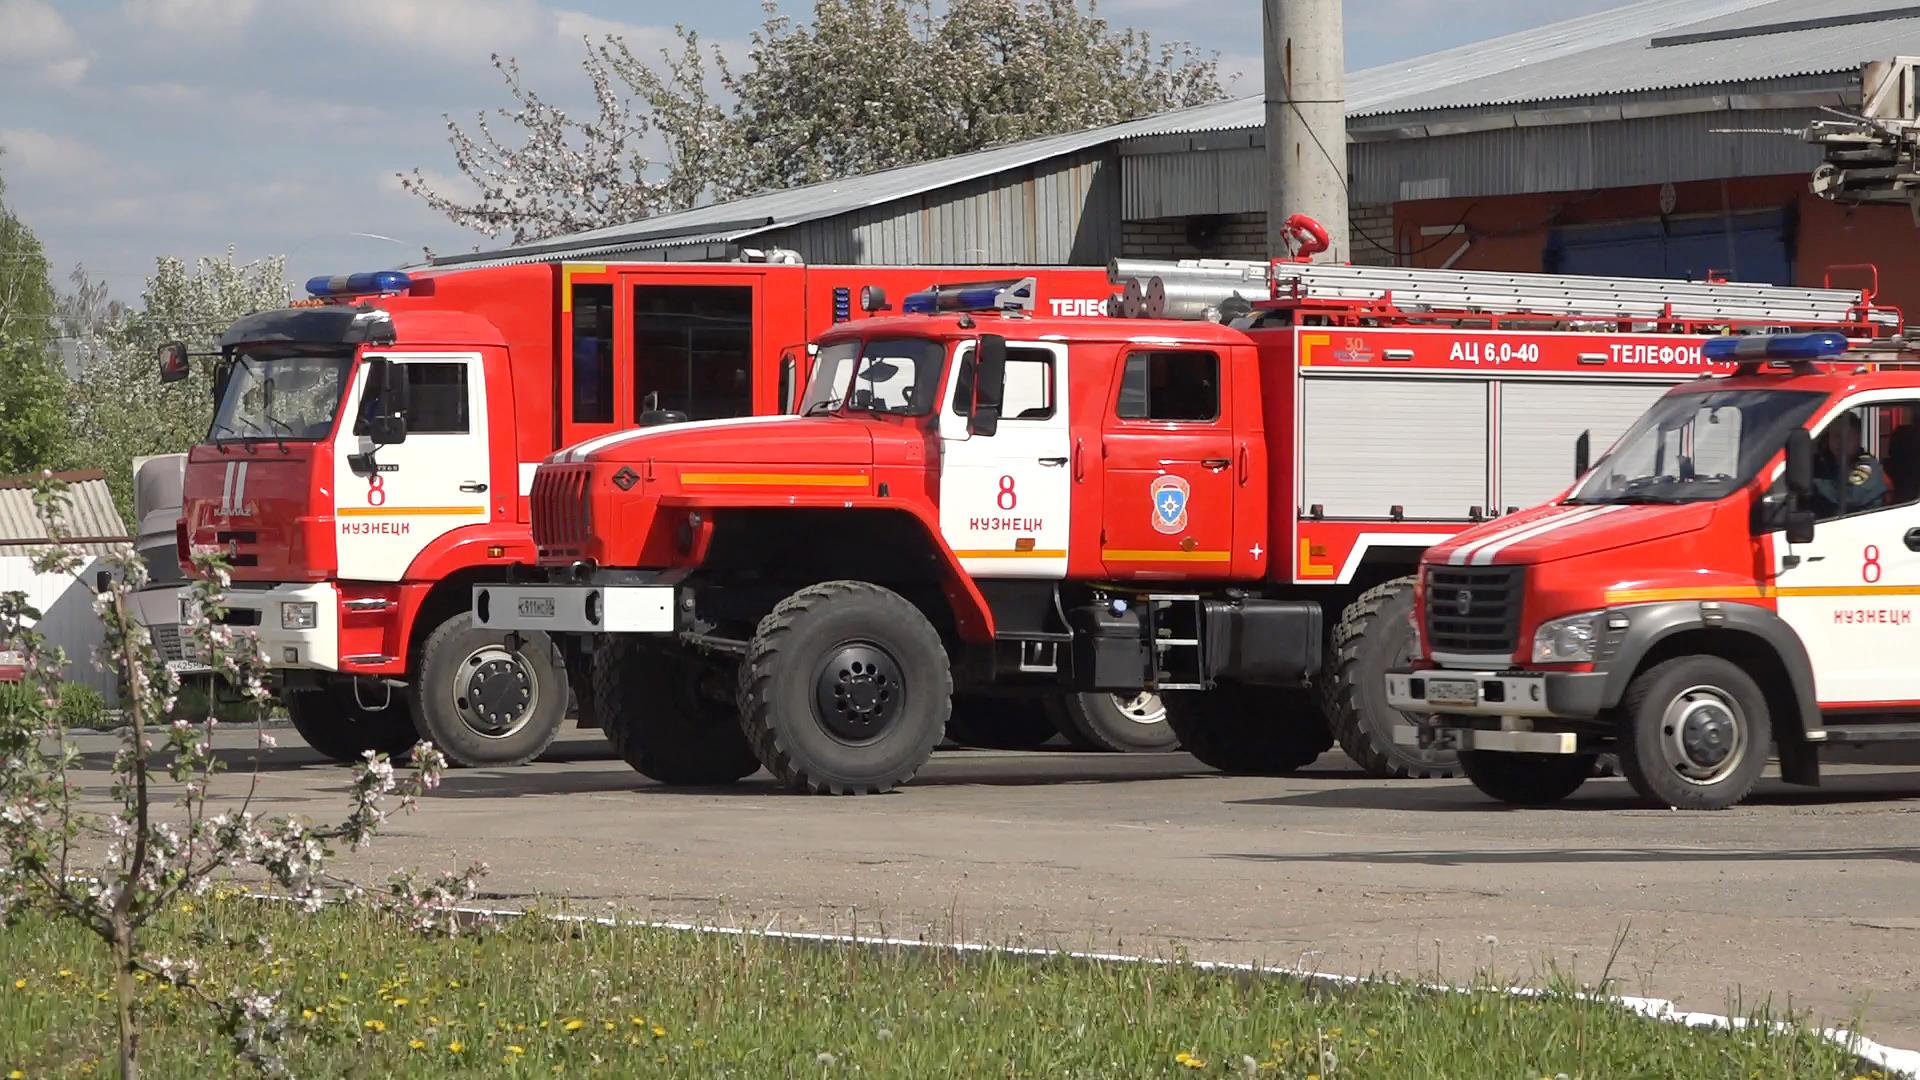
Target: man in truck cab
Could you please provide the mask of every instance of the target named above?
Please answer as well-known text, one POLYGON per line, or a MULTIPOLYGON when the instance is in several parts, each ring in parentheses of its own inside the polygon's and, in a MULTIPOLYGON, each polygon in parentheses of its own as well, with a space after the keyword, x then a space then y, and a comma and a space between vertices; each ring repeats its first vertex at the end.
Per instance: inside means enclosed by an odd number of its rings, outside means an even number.
POLYGON ((1817 518, 1835 517, 1884 504, 1890 491, 1879 461, 1865 450, 1862 441, 1862 418, 1858 412, 1849 412, 1830 424, 1820 443, 1814 466, 1812 506, 1817 518))

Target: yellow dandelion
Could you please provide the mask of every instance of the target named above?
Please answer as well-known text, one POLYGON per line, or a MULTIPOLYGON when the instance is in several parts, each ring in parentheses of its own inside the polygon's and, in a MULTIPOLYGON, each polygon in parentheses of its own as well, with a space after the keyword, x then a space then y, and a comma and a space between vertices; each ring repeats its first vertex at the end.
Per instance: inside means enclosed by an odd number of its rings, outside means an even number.
POLYGON ((506 1048, 509 1054, 517 1057, 525 1054, 525 1050, 522 1046, 510 1044, 506 1048))
POLYGON ((72 977, 72 972, 67 969, 60 969, 57 973, 58 977, 63 978, 68 978, 72 977))
POLYGON ((577 1018, 573 1018, 565 1021, 563 1025, 564 1030, 571 1032, 578 1031, 585 1025, 585 1021, 577 1018))
POLYGON ((458 1040, 448 1042, 447 1049, 450 1053, 459 1054, 463 1052, 465 1048, 464 1044, 458 1040))
POLYGON ((631 1022, 634 1026, 643 1028, 647 1026, 647 1022, 645 1018, 638 1016, 634 1016, 630 1018, 631 1022))
POLYGON ((1371 1038, 1376 1038, 1380 1037, 1380 1030, 1370 1027, 1366 1029, 1367 1035, 1371 1038))
POLYGON ((1191 1055, 1188 1051, 1183 1051, 1176 1054, 1174 1059, 1177 1063, 1184 1064, 1190 1059, 1191 1055))
POLYGON ((664 1038, 668 1033, 666 1028, 662 1026, 654 1025, 651 1030, 655 1038, 664 1038))
POLYGON ((9 1080, 25 1080, 26 1075, 23 1071, 15 1069, 8 1074, 9 1080))
POLYGON ((410 999, 403 997, 397 997, 392 1000, 392 1004, 397 1007, 404 1007, 410 1003, 410 999))
POLYGON ((616 1030, 617 1026, 614 1022, 608 1021, 604 1023, 605 1030, 609 1032, 616 1030))
POLYGON ((1206 1064, 1205 1060, 1186 1052, 1182 1052, 1175 1057, 1175 1062, 1187 1068, 1195 1070, 1205 1068, 1206 1064))
POLYGON ((423 1040, 417 1039, 413 1039, 408 1042, 409 1049, 417 1051, 425 1049, 427 1045, 423 1040))
POLYGON ((14 988, 17 990, 25 990, 29 984, 27 978, 17 978, 14 983, 14 988))
POLYGON ((194 911, 194 906, 190 903, 181 903, 178 907, 178 911, 183 914, 192 914, 194 911))
POLYGON ((458 979, 449 979, 446 986, 450 989, 459 989, 462 985, 458 979))
POLYGON ((377 1033, 383 1033, 386 1029, 386 1025, 384 1021, 377 1019, 370 1019, 364 1022, 364 1027, 368 1030, 377 1033))
POLYGON ((348 972, 342 971, 337 974, 338 981, 343 983, 350 980, 350 976, 348 972))
POLYGON ((430 1026, 438 1027, 441 1023, 440 1018, 436 1015, 429 1015, 427 1019, 430 1026))
POLYGON ((1339 1027, 1334 1027, 1327 1030, 1327 1037, 1332 1038, 1339 1038, 1343 1032, 1343 1028, 1339 1027))

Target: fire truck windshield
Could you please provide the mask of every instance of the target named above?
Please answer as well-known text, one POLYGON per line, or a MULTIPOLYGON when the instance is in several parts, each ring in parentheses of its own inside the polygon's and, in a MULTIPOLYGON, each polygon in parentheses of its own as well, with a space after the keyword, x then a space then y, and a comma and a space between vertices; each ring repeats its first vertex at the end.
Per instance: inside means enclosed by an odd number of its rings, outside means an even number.
POLYGON ((843 410, 918 416, 931 412, 944 365, 946 348, 942 341, 920 338, 879 338, 863 341, 840 341, 822 347, 803 400, 802 415, 821 415, 843 410))
POLYGON ((1783 446, 1788 432, 1804 423, 1826 395, 1804 391, 1744 389, 1670 394, 1659 401, 1631 427, 1593 469, 1567 501, 1574 504, 1699 502, 1717 500, 1739 489, 1783 446))
POLYGON ((315 441, 330 434, 353 361, 353 350, 297 344, 246 346, 231 357, 231 372, 208 436, 211 441, 259 439, 289 441, 315 441))

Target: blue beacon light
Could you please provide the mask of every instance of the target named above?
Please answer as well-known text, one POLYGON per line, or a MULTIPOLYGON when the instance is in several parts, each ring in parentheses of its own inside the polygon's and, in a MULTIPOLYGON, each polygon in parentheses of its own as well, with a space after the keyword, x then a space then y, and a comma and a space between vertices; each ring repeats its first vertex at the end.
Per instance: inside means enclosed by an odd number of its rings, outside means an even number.
POLYGON ((384 270, 343 275, 323 275, 310 278, 306 283, 306 291, 314 297, 331 298, 405 292, 411 287, 410 275, 400 271, 384 270))
POLYGON ((1775 360, 1809 361, 1834 358, 1843 355, 1848 349, 1848 340, 1844 334, 1832 331, 1802 333, 1716 337, 1708 340, 1701 346, 1705 359, 1725 362, 1775 360))
POLYGON ((902 302, 902 312, 908 314, 933 314, 943 312, 982 312, 998 310, 1029 310, 1033 307, 1037 282, 1030 277, 1021 279, 936 286, 907 295, 902 302))

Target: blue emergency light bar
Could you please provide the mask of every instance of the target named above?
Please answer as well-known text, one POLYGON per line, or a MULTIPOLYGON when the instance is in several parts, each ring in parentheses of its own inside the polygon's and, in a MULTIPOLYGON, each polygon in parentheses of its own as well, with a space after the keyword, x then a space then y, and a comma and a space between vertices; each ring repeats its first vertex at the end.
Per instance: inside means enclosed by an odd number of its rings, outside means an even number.
POLYGON ((343 297, 404 292, 410 288, 411 282, 409 275, 401 271, 385 270, 344 275, 316 276, 306 282, 306 292, 315 297, 343 297))
POLYGON ((1705 342, 1702 348, 1705 359, 1724 362, 1774 360, 1796 360, 1807 361, 1836 358, 1848 350, 1848 340, 1844 334, 1831 331, 1801 333, 1714 337, 1705 342))
POLYGON ((935 286, 908 295, 902 302, 902 312, 910 314, 931 314, 943 312, 981 312, 999 310, 1029 311, 1034 307, 1037 282, 1033 276, 1020 279, 935 286))

